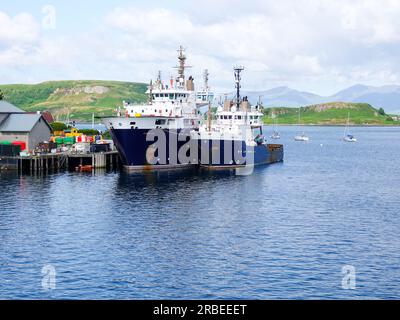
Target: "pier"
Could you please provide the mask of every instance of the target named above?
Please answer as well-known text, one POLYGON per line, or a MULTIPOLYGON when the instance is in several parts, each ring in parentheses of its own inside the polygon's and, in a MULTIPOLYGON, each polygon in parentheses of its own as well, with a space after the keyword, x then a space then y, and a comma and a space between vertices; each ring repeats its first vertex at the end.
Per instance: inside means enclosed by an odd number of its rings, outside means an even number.
POLYGON ((96 153, 68 153, 46 154, 23 156, 17 156, 13 157, 7 156, 0 156, 0 170, 17 170, 22 173, 38 173, 51 172, 63 170, 74 170, 77 168, 84 166, 90 166, 94 169, 114 169, 119 168, 121 164, 117 150, 108 152, 96 153))

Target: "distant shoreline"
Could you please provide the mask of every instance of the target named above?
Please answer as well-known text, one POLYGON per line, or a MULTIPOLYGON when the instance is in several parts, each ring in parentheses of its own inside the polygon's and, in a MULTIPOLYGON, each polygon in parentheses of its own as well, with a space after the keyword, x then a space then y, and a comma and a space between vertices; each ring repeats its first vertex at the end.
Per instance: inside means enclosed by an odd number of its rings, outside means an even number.
MULTIPOLYGON (((298 126, 303 127, 301 126, 308 127, 346 127, 346 124, 275 124, 276 127, 283 126, 298 126)), ((349 124, 349 127, 393 127, 395 128, 400 127, 400 122, 398 125, 388 124, 370 124, 372 125, 366 124, 349 124)), ((265 124, 264 122, 264 126, 274 126, 274 124, 265 124)))

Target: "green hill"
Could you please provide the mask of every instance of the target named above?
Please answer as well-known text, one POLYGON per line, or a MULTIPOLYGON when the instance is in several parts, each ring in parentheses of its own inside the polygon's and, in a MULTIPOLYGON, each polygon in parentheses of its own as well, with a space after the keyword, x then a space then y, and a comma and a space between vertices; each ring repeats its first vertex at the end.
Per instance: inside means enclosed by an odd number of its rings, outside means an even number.
MULTIPOLYGON (((0 85, 0 90, 4 95, 4 99, 26 111, 42 111, 47 110, 51 111, 55 118, 61 121, 65 120, 69 112, 71 120, 90 121, 93 113, 97 116, 106 116, 115 114, 115 109, 122 105, 122 101, 143 102, 147 101, 146 90, 148 85, 140 83, 92 80, 84 80, 80 81, 54 81, 31 85, 22 84, 8 85, 0 85)), ((394 121, 390 116, 383 113, 368 104, 335 102, 309 106, 301 108, 301 124, 330 125, 346 124, 348 112, 350 114, 350 123, 360 125, 400 125, 399 121, 394 121)), ((298 108, 277 107, 264 109, 264 120, 267 125, 273 123, 272 112, 276 115, 278 124, 298 124, 298 108)))
MULTIPOLYGON (((310 125, 339 125, 346 124, 349 112, 350 114, 350 124, 357 125, 399 125, 400 123, 394 120, 388 115, 384 114, 383 110, 378 110, 372 107, 371 105, 363 103, 352 103, 335 102, 331 103, 327 103, 309 106, 301 108, 301 118, 300 123, 310 125)), ((272 114, 275 114, 277 124, 298 124, 299 120, 299 108, 291 108, 279 107, 277 108, 268 108, 264 110, 264 120, 266 124, 271 124, 275 121, 272 118, 272 114)))
POLYGON ((147 88, 146 84, 139 83, 108 81, 86 80, 84 81, 54 81, 31 85, 0 85, 0 90, 5 95, 4 99, 26 111, 42 111, 47 110, 51 111, 54 117, 60 120, 65 120, 69 111, 72 120, 86 121, 92 118, 92 112, 97 116, 105 116, 115 114, 115 109, 122 104, 123 100, 135 102, 143 102, 147 100, 145 92, 147 88))

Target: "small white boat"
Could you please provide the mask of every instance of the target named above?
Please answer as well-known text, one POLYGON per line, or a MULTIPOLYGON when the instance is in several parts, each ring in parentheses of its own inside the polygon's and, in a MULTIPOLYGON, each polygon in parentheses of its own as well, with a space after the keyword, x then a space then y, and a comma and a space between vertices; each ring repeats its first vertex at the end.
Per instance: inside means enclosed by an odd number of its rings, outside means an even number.
POLYGON ((271 139, 277 140, 280 139, 280 135, 276 128, 277 121, 275 113, 272 113, 272 119, 274 119, 273 132, 271 136, 270 135, 271 139))
POLYGON ((279 132, 275 131, 274 130, 272 136, 271 134, 271 139, 277 140, 280 139, 280 135, 279 132))
POLYGON ((348 142, 357 142, 357 140, 353 135, 349 134, 347 136, 343 137, 343 141, 348 142))
MULTIPOLYGON (((294 137, 294 140, 297 141, 305 142, 309 141, 309 138, 305 133, 304 131, 301 135, 298 135, 294 137)), ((301 108, 299 108, 298 121, 299 127, 301 124, 301 115, 300 117, 301 108)))
POLYGON ((349 125, 350 117, 350 113, 348 113, 348 117, 347 122, 344 133, 343 140, 345 142, 357 142, 357 140, 349 131, 349 125))
POLYGON ((303 134, 294 137, 294 140, 297 141, 302 141, 306 142, 309 141, 309 137, 304 134, 306 133, 301 133, 303 134))

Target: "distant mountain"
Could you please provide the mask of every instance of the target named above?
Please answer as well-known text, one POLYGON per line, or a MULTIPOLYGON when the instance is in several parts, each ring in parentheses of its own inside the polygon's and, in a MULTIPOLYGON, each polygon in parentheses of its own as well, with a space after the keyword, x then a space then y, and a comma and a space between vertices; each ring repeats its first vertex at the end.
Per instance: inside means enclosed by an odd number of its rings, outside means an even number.
POLYGON ((321 97, 315 94, 306 92, 302 92, 286 87, 278 87, 267 91, 257 92, 245 92, 242 94, 248 96, 250 101, 258 101, 260 94, 263 98, 263 103, 269 106, 279 106, 294 107, 318 103, 321 97))
POLYGON ((297 107, 321 103, 336 102, 340 101, 343 102, 367 103, 377 108, 384 108, 387 113, 395 113, 400 114, 400 86, 394 85, 378 87, 368 86, 359 84, 343 90, 331 96, 320 96, 312 93, 299 91, 286 87, 280 87, 265 91, 255 92, 244 92, 243 95, 247 95, 253 103, 257 101, 259 96, 263 96, 263 102, 265 106, 272 107, 297 107))

